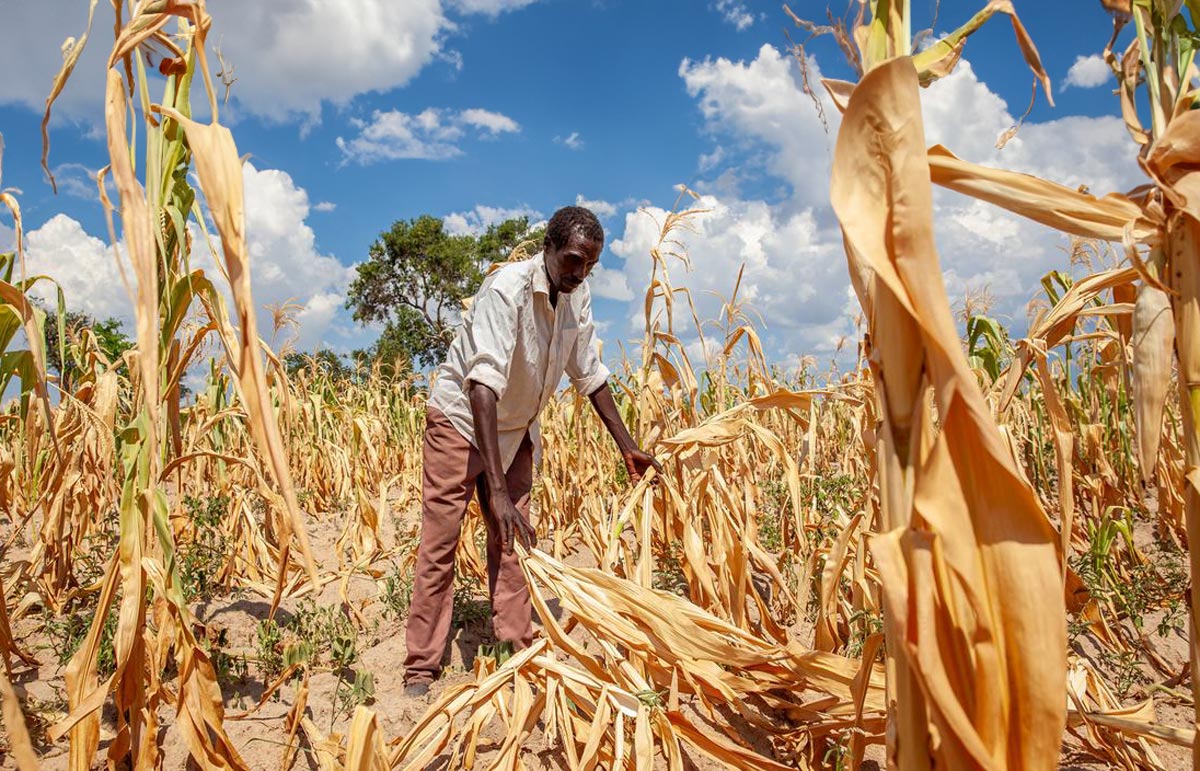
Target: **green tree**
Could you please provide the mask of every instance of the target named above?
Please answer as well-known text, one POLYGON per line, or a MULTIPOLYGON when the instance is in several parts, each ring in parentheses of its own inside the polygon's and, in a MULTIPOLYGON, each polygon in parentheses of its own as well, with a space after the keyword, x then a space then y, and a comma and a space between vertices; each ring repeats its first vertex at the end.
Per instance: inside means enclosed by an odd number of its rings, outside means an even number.
POLYGON ((544 230, 530 231, 528 219, 523 217, 492 225, 480 236, 448 234, 441 219, 425 215, 411 220, 398 220, 371 245, 368 260, 356 266, 357 274, 349 289, 347 305, 359 323, 380 323, 385 326, 377 343, 364 353, 372 359, 410 362, 415 359, 422 366, 431 366, 441 361, 453 336, 455 324, 460 320, 462 300, 476 294, 490 264, 507 258, 517 245, 530 239, 540 245, 544 230))
POLYGON ((45 328, 45 347, 47 358, 47 367, 57 373, 63 388, 69 390, 71 382, 78 369, 76 358, 80 353, 72 350, 79 344, 82 331, 90 328, 100 352, 123 373, 124 365, 121 361, 122 355, 133 347, 134 343, 123 331, 121 321, 111 317, 101 321, 81 311, 67 311, 62 318, 62 338, 60 338, 60 329, 54 314, 50 312, 45 328), (65 341, 67 350, 60 344, 65 341))
POLYGON ((334 380, 347 380, 352 378, 354 374, 354 369, 344 361, 342 357, 329 348, 320 348, 310 353, 303 353, 292 351, 284 355, 283 362, 289 377, 295 377, 301 369, 306 370, 310 376, 317 374, 322 374, 334 380))

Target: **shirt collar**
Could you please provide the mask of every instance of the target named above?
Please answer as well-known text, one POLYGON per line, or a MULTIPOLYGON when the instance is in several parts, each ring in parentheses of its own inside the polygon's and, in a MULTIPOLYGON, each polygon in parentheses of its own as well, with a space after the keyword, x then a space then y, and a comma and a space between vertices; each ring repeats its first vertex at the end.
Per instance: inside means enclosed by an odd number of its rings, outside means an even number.
POLYGON ((550 293, 550 289, 545 264, 545 257, 544 253, 539 253, 534 259, 535 265, 532 280, 535 293, 540 293, 549 297, 550 293))

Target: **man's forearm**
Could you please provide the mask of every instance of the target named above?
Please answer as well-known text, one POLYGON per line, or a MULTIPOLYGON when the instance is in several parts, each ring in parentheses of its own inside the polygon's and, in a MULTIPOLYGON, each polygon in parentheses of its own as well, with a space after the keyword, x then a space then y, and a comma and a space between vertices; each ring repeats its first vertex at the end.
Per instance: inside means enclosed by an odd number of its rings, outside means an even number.
POLYGON ((473 419, 475 437, 484 467, 484 473, 489 495, 508 497, 506 477, 501 458, 498 437, 496 409, 497 397, 490 387, 476 382, 470 382, 469 397, 473 419))
POLYGON ((637 449, 637 445, 634 441, 619 414, 607 380, 603 385, 589 395, 589 399, 620 451, 624 453, 637 449))

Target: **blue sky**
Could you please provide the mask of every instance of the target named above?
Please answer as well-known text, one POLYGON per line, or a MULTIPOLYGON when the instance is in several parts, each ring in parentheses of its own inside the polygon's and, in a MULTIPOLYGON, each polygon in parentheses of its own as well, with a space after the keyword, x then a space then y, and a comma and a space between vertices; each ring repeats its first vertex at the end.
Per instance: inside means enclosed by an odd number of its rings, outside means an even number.
MULTIPOLYGON (((392 221, 425 213, 447 216, 455 228, 478 228, 509 212, 546 216, 563 204, 592 201, 609 234, 601 273, 592 279, 598 319, 609 341, 632 339, 654 238, 653 216, 673 204, 680 181, 705 195, 706 214, 686 240, 696 271, 674 279, 693 288, 704 316, 716 315, 720 302, 707 292, 728 294, 740 265, 746 265, 746 295, 768 323, 762 333, 771 357, 794 363, 809 353, 825 364, 852 329, 853 304, 826 189, 832 144, 801 85, 784 30, 804 40, 773 0, 297 0, 260 3, 209 0, 214 33, 239 79, 223 116, 250 162, 246 184, 256 297, 262 304, 293 298, 301 308, 298 347, 326 345, 342 352, 371 342, 373 331, 356 328, 341 305, 352 266, 392 221)), ((1133 147, 1119 123, 1112 84, 1094 58, 1108 38, 1112 24, 1097 2, 1014 1, 1054 81, 1054 108, 1041 95, 1022 133, 1001 153, 991 145, 1028 104, 1031 82, 1006 19, 996 18, 968 44, 966 62, 953 77, 924 93, 928 136, 971 160, 1013 167, 1104 192, 1138 183, 1133 147)), ((107 162, 100 124, 101 58, 111 44, 109 11, 102 2, 88 51, 52 125, 52 166, 59 170, 60 192, 54 197, 38 165, 40 108, 66 36, 80 34, 86 15, 86 0, 0 0, 0 126, 6 146, 2 185, 20 188, 32 265, 62 281, 70 303, 98 314, 128 317, 127 302, 106 280, 116 275, 101 209, 87 175, 107 162)), ((1067 266, 1065 239, 949 193, 938 193, 938 235, 949 289, 954 296, 989 288, 997 315, 1020 329, 1039 277, 1048 269, 1067 266)), ((822 76, 849 78, 849 70, 829 38, 808 47, 822 76)), ((942 2, 938 33, 964 22, 981 2, 942 2)), ((824 19, 825 2, 795 2, 790 5, 803 18, 824 19)), ((913 7, 929 22, 935 2, 916 0, 913 7)), ((0 218, 0 248, 11 233, 0 218)))

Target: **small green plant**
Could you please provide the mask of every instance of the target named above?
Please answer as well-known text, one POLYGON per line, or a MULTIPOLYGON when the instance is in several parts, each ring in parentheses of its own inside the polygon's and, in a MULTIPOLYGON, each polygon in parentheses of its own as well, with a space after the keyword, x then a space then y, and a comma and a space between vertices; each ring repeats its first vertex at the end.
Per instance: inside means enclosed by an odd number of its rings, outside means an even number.
POLYGON ((477 599, 477 594, 482 590, 479 581, 473 577, 460 578, 455 582, 452 610, 452 622, 455 627, 483 626, 491 618, 491 609, 490 602, 485 599, 477 599))
POLYGON ((238 655, 230 654, 227 650, 229 644, 227 630, 220 628, 214 636, 207 636, 203 638, 202 645, 208 654, 219 683, 226 683, 244 680, 248 675, 248 661, 244 654, 238 655))
POLYGON ((758 541, 765 550, 773 554, 780 552, 783 548, 780 518, 780 510, 759 510, 757 518, 758 541))
MULTIPOLYGON (((50 647, 60 665, 66 665, 84 642, 91 627, 95 613, 94 607, 75 609, 55 616, 47 614, 44 621, 44 626, 50 647)), ((97 675, 103 679, 114 673, 116 665, 115 659, 114 640, 119 617, 117 610, 120 602, 116 602, 105 618, 100 637, 97 661, 97 675)))
POLYGON ((840 735, 835 742, 831 736, 829 747, 823 757, 823 766, 833 771, 844 771, 848 768, 849 752, 848 737, 845 735, 840 735))
POLYGON ((758 541, 769 553, 786 553, 783 547, 782 519, 791 508, 791 497, 789 487, 782 479, 767 480, 761 484, 761 498, 757 512, 758 541))
POLYGON ((49 646, 59 664, 65 664, 74 654, 82 643, 88 631, 88 618, 86 614, 75 612, 54 616, 47 611, 44 621, 44 629, 49 642, 49 646))
MULTIPOLYGON (((335 621, 327 628, 330 634, 330 649, 331 665, 337 677, 333 701, 336 707, 340 707, 343 712, 348 712, 356 705, 362 703, 368 693, 373 698, 374 691, 373 676, 369 673, 360 671, 355 674, 355 680, 350 692, 344 698, 342 690, 345 679, 343 671, 357 661, 358 657, 356 642, 356 632, 350 620, 343 614, 339 613, 337 618, 346 620, 346 625, 335 621), (359 699, 351 704, 345 701, 347 699, 359 699)), ((330 731, 338 714, 338 708, 331 713, 330 731)))
POLYGON ((93 533, 83 538, 78 552, 72 556, 72 573, 78 585, 84 587, 96 585, 105 574, 110 556, 117 549, 118 533, 114 530, 105 530, 93 533))
POLYGON ((1174 633, 1181 635, 1185 634, 1187 618, 1187 608, 1179 597, 1169 599, 1165 614, 1159 621, 1156 628, 1159 636, 1165 638, 1174 633))
POLYGON ((1072 647, 1080 635, 1087 633, 1091 627, 1091 623, 1085 619, 1078 616, 1069 617, 1067 626, 1068 636, 1068 645, 1072 647))
MULTIPOLYGON (((50 698, 44 699, 27 694, 22 700, 22 707, 31 738, 37 747, 51 744, 48 734, 53 725, 69 712, 69 703, 64 689, 53 683, 49 683, 52 693, 50 698)), ((0 753, 11 751, 10 745, 0 743, 0 753)))
POLYGON ((1138 555, 1133 540, 1132 511, 1124 510, 1124 517, 1118 518, 1113 515, 1120 510, 1114 507, 1104 513, 1099 523, 1088 524, 1089 544, 1088 551, 1072 558, 1071 563, 1092 596, 1110 603, 1120 617, 1126 618, 1139 632, 1144 626, 1146 613, 1165 607, 1166 613, 1156 626, 1161 637, 1182 625, 1185 612, 1180 599, 1188 578, 1178 553, 1163 549, 1150 560, 1138 562, 1122 573, 1115 558, 1119 544, 1125 544, 1124 556, 1138 555))
POLYGON ((1098 581, 1109 578, 1111 583, 1121 583, 1110 574, 1109 555, 1119 536, 1125 536, 1126 540, 1132 542, 1132 526, 1128 519, 1116 519, 1111 515, 1115 512, 1111 509, 1105 512, 1098 523, 1088 523, 1089 547, 1087 553, 1082 556, 1085 561, 1081 567, 1081 573, 1091 576, 1098 581))
POLYGON ((514 652, 513 643, 510 641, 498 641, 494 643, 481 644, 478 653, 479 657, 488 657, 494 659, 497 668, 503 666, 512 656, 514 652))
POLYGON ((385 577, 383 591, 380 596, 383 604, 384 615, 389 616, 397 620, 407 617, 411 604, 413 585, 411 572, 401 572, 400 567, 394 566, 392 572, 385 577))
POLYGON ((330 664, 335 669, 342 669, 350 666, 358 660, 357 641, 357 632, 352 623, 346 616, 339 614, 341 619, 345 620, 345 624, 335 623, 330 629, 330 664))
POLYGON ((349 666, 356 658, 357 631, 349 617, 338 607, 317 605, 310 597, 301 602, 292 618, 285 626, 299 645, 307 642, 309 651, 316 653, 326 650, 330 651, 331 665, 342 667, 349 666))
POLYGON ((840 536, 843 525, 838 513, 859 511, 863 506, 862 491, 857 488, 855 478, 847 475, 801 479, 801 503, 810 510, 814 516, 810 517, 810 524, 806 525, 804 534, 810 549, 818 549, 840 536))
POLYGON ((861 658, 865 642, 869 636, 883 632, 883 617, 865 610, 859 610, 852 613, 849 622, 851 629, 851 635, 846 648, 846 655, 851 658, 861 658))
POLYGON ((1100 655, 1101 662, 1106 671, 1110 674, 1110 681, 1120 699, 1124 699, 1128 697, 1135 686, 1146 683, 1148 679, 1142 670, 1137 651, 1128 650, 1121 653, 1105 650, 1100 655))
MULTIPOLYGON (((339 714, 348 716, 359 706, 373 703, 375 698, 375 687, 373 674, 365 670, 355 670, 353 683, 347 690, 335 694, 335 710, 331 724, 339 714)), ((340 677, 338 683, 339 691, 343 681, 340 677)))
POLYGON ((633 694, 638 700, 652 711, 659 711, 665 709, 667 701, 668 690, 661 690, 647 689, 638 691, 633 694))
POLYGON ((184 504, 187 515, 193 527, 190 537, 181 540, 178 550, 178 564, 185 597, 189 599, 208 599, 219 591, 219 577, 225 565, 228 555, 227 538, 221 526, 229 508, 229 496, 220 495, 208 498, 185 497, 184 504))
POLYGON ((297 639, 293 637, 290 641, 286 642, 283 649, 282 660, 283 667, 287 668, 297 665, 306 665, 315 659, 316 649, 314 642, 304 639, 297 639))
POLYGON ((346 496, 339 496, 331 501, 328 513, 337 520, 341 520, 348 514, 353 502, 352 499, 346 496))
POLYGON ((271 620, 260 621, 257 629, 259 666, 265 678, 271 680, 285 670, 294 666, 305 667, 326 664, 336 671, 340 671, 354 664, 358 659, 358 631, 351 620, 340 608, 318 605, 310 598, 305 598, 291 617, 281 624, 271 620))
POLYGON ((257 645, 257 656, 259 667, 267 681, 272 680, 280 674, 284 668, 283 647, 283 634, 279 625, 272 619, 267 619, 259 622, 256 629, 257 645))
POLYGON ((844 474, 833 476, 801 479, 801 498, 819 512, 831 512, 839 507, 846 511, 855 511, 860 508, 859 504, 863 492, 857 479, 851 475, 844 474))
POLYGON ((667 544, 667 548, 662 552, 656 555, 655 567, 652 573, 652 588, 668 592, 683 597, 688 597, 690 593, 689 585, 683 567, 684 554, 682 541, 674 539, 667 544))

